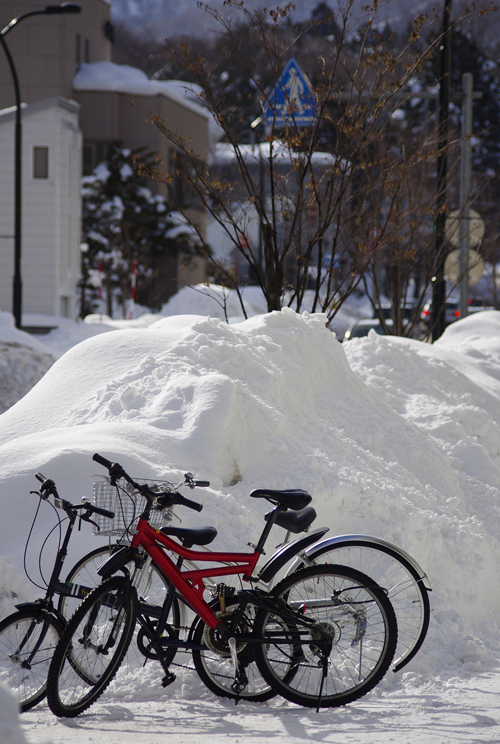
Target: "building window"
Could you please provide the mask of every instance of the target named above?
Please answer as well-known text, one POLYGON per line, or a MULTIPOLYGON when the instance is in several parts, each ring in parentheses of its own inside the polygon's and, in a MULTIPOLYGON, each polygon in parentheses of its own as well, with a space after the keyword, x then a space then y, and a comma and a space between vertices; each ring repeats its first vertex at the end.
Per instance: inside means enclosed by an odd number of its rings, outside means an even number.
POLYGON ((115 37, 114 29, 114 25, 112 21, 109 20, 105 22, 104 27, 104 34, 105 38, 109 40, 112 43, 114 43, 115 37))
POLYGON ((170 189, 170 193, 173 200, 176 205, 196 209, 200 209, 202 205, 200 198, 195 187, 196 175, 195 165, 190 160, 188 156, 183 153, 176 150, 169 149, 169 173, 172 179, 170 189))
POLYGON ((92 173, 94 166, 93 148, 92 145, 84 144, 82 149, 83 157, 82 156, 83 163, 83 175, 89 175, 92 173))
POLYGON ((110 143, 87 143, 89 142, 83 144, 83 175, 91 175, 96 166, 108 160, 110 148, 110 143))
POLYGON ((49 179, 49 148, 45 146, 35 146, 33 149, 33 179, 49 179))
POLYGON ((61 296, 60 299, 60 314, 62 317, 69 318, 70 316, 70 299, 69 297, 61 296))

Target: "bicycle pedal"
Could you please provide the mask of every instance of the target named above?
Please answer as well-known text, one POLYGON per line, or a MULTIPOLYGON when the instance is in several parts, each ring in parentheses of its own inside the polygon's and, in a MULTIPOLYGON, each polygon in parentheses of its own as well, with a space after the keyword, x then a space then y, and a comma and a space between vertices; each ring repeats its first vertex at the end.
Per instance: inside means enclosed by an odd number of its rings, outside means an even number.
POLYGON ((163 679, 161 683, 163 687, 166 687, 173 683, 176 679, 176 675, 172 672, 168 672, 163 679))

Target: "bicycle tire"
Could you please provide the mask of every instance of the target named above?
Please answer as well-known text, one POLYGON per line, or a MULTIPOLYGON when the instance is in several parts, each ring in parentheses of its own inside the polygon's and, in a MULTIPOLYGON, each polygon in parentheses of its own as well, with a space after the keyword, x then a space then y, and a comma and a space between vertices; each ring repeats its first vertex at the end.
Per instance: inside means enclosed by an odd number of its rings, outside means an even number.
MULTIPOLYGON (((97 570, 112 553, 121 546, 114 544, 100 546, 87 553, 74 564, 68 573, 64 581, 68 584, 74 584, 88 588, 90 593, 101 581, 101 577, 97 574, 97 570)), ((82 600, 74 596, 60 595, 57 607, 58 610, 68 621, 82 600)))
POLYGON ((378 683, 389 669, 397 644, 397 625, 394 611, 385 593, 372 579, 360 572, 343 566, 325 565, 310 567, 294 573, 282 580, 274 589, 271 596, 275 606, 273 610, 259 609, 254 624, 254 635, 262 641, 256 645, 256 661, 262 676, 276 692, 293 703, 308 707, 335 707, 347 704, 364 695, 378 683), (296 672, 292 675, 287 674, 291 668, 296 672))
MULTIPOLYGON (((102 581, 97 572, 98 568, 111 556, 114 551, 121 549, 121 545, 116 543, 99 547, 86 554, 74 564, 66 576, 65 583, 88 587, 91 591, 102 581)), ((162 606, 165 598, 169 581, 157 566, 152 563, 147 567, 147 575, 140 579, 138 585, 134 584, 138 592, 139 600, 155 606, 162 606)), ((69 619, 78 606, 81 600, 73 596, 59 595, 58 610, 65 618, 69 619)), ((180 605, 177 601, 178 609, 178 621, 181 621, 180 605)))
MULTIPOLYGON (((202 644, 207 647, 203 650, 195 649, 192 653, 193 662, 198 675, 207 688, 220 697, 224 697, 247 700, 255 702, 263 702, 276 696, 276 692, 261 676, 256 664, 253 644, 244 644, 237 647, 238 659, 244 666, 247 679, 247 685, 241 692, 237 693, 231 689, 234 677, 233 665, 227 641, 219 637, 216 631, 205 624, 201 618, 197 618, 192 627, 192 639, 194 644, 202 644)), ((219 619, 229 620, 231 615, 239 605, 239 601, 226 599, 226 612, 221 612, 219 600, 210 603, 214 612, 219 619)), ((250 634, 253 626, 253 619, 248 615, 253 611, 249 605, 240 632, 250 634)))
POLYGON ((113 576, 96 587, 81 604, 70 620, 55 651, 49 670, 47 682, 47 699, 50 708, 55 715, 61 717, 75 717, 87 709, 101 695, 112 680, 124 657, 131 640, 135 625, 138 603, 136 592, 126 577, 113 576))
POLYGON ((28 607, 12 614, 0 622, 0 680, 7 685, 16 696, 19 704, 20 712, 27 712, 45 698, 49 665, 63 631, 63 625, 56 617, 37 607, 28 607), (28 659, 38 643, 39 645, 32 660, 28 664, 28 659))
POLYGON ((348 538, 332 546, 320 546, 317 551, 308 553, 308 562, 323 563, 328 555, 328 563, 346 566, 360 571, 371 577, 380 586, 386 590, 396 615, 398 630, 398 643, 393 661, 393 671, 398 672, 412 660, 423 644, 429 627, 430 613, 429 591, 426 587, 422 576, 409 561, 396 550, 383 544, 371 543, 367 539, 348 538))
MULTIPOLYGON (((96 571, 114 551, 120 550, 122 546, 118 544, 100 546, 89 552, 76 562, 69 572, 65 580, 68 583, 89 587, 92 590, 102 580, 96 571)), ((134 586, 138 594, 139 601, 155 607, 162 607, 166 596, 170 582, 156 565, 151 562, 137 572, 134 586)), ((138 637, 136 632, 134 641, 129 645, 124 662, 130 672, 144 668, 144 659, 143 644, 136 642, 138 637)), ((168 621, 171 628, 175 629, 177 636, 184 624, 184 609, 176 595, 173 599, 168 621)), ((81 600, 72 596, 60 595, 57 609, 68 619, 77 608, 81 600)), ((171 661, 175 655, 175 649, 171 649, 171 661)))

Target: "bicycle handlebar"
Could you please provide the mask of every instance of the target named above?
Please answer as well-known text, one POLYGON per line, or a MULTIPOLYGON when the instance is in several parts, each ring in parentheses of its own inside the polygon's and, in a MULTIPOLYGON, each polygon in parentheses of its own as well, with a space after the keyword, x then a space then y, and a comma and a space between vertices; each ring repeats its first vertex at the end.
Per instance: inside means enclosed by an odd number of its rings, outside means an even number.
MULTIPOLYGON (((147 486, 135 483, 119 463, 113 463, 96 452, 92 459, 103 466, 108 469, 112 483, 122 476, 126 481, 132 485, 144 496, 150 501, 158 496, 147 486)), ((182 505, 199 512, 203 509, 203 505, 199 503, 186 498, 178 492, 171 492, 163 494, 158 500, 164 508, 171 505, 182 505)), ((179 485, 188 485, 191 489, 197 486, 202 487, 209 487, 210 481, 195 481, 191 473, 185 473, 185 482, 179 485)))
POLYGON ((86 501, 82 504, 76 505, 69 502, 59 496, 55 482, 51 479, 47 478, 38 471, 35 475, 36 479, 42 484, 39 492, 32 493, 38 493, 43 500, 47 500, 49 495, 53 495, 55 504, 58 508, 62 508, 66 511, 78 511, 84 508, 88 514, 81 517, 84 521, 89 519, 91 514, 98 514, 107 518, 112 519, 116 516, 114 512, 94 505, 86 501))
POLYGON ((117 480, 122 477, 128 482, 133 485, 135 485, 134 482, 119 463, 113 463, 95 452, 92 459, 107 468, 109 473, 111 477, 111 482, 114 486, 117 480))
POLYGON ((105 467, 109 470, 112 466, 112 463, 108 460, 102 456, 97 453, 95 453, 92 458, 92 459, 105 467))
POLYGON ((110 519, 113 519, 115 515, 115 512, 88 504, 88 505, 93 513, 101 515, 110 519))
POLYGON ((35 475, 36 479, 42 484, 40 490, 40 495, 42 499, 47 500, 49 495, 53 495, 55 499, 59 497, 55 483, 52 479, 47 478, 38 471, 35 475))
POLYGON ((201 512, 203 508, 203 505, 199 503, 186 498, 182 494, 176 493, 171 495, 175 498, 173 500, 173 504, 177 505, 181 505, 196 511, 201 512))

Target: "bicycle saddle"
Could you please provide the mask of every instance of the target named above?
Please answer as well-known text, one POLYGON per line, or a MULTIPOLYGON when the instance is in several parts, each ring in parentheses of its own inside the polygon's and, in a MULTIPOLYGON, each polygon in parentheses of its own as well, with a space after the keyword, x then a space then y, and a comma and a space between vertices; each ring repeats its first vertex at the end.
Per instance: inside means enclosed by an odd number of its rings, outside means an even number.
POLYGON ((309 504, 313 497, 307 492, 301 489, 274 490, 266 489, 255 489, 250 494, 250 498, 264 498, 275 504, 294 510, 300 510, 309 504))
MULTIPOLYGON (((310 506, 297 511, 293 511, 279 512, 276 517, 275 524, 292 533, 297 534, 304 531, 310 526, 317 516, 315 509, 310 506)), ((263 517, 267 522, 275 512, 269 512, 263 517)))
POLYGON ((198 528, 186 528, 167 526, 160 529, 164 535, 176 537, 181 540, 183 544, 187 547, 191 545, 196 545, 200 546, 210 544, 218 534, 216 528, 209 526, 198 528))

